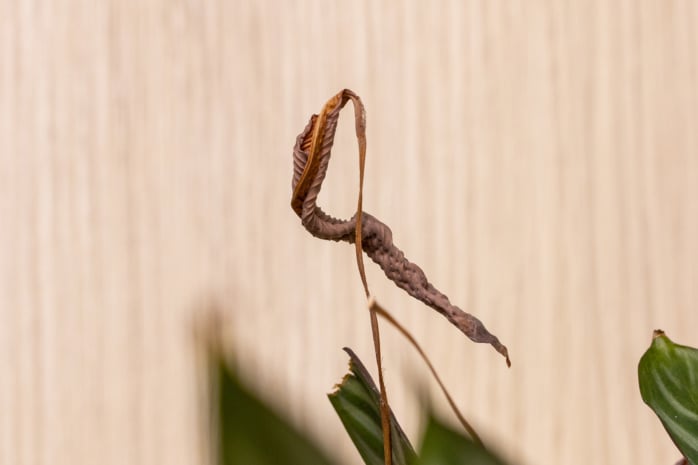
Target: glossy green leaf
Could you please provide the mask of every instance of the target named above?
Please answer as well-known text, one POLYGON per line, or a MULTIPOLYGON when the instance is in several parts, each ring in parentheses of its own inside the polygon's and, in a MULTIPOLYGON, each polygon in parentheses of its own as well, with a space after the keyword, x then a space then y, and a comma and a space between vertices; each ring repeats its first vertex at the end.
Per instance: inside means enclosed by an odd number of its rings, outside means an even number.
POLYGON ((239 381, 221 356, 214 353, 212 357, 214 372, 217 376, 213 378, 217 391, 219 450, 219 464, 224 465, 316 465, 329 465, 333 463, 307 438, 261 401, 239 381))
MULTIPOLYGON (((380 394, 368 372, 357 356, 350 349, 344 348, 350 357, 349 373, 345 376, 334 392, 328 395, 330 401, 340 418, 345 428, 364 461, 368 465, 383 465, 384 461, 383 440, 380 411, 380 394)), ((392 460, 394 465, 408 465, 415 459, 415 451, 391 411, 392 460)))
POLYGON ((662 331, 656 331, 650 347, 641 358, 638 369, 640 390, 644 402, 654 410, 676 445, 691 465, 698 465, 698 349, 675 344, 662 331))

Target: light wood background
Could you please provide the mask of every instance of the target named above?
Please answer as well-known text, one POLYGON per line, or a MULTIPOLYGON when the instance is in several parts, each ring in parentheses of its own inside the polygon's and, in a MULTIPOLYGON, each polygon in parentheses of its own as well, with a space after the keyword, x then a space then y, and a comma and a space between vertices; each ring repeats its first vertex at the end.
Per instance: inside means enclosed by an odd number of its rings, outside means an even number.
MULTIPOLYGON (((350 245, 322 242, 308 235, 290 209, 291 147, 310 116, 344 86, 358 92, 367 107, 368 145, 365 209, 391 226, 396 242, 454 302, 476 315, 509 346, 514 364, 510 370, 490 347, 472 344, 440 317, 388 283, 372 264, 368 266, 371 290, 423 343, 463 410, 489 442, 518 464, 670 464, 679 456, 637 390, 636 365, 657 326, 678 342, 698 345, 698 8, 694 1, 445 1, 441 2, 215 1, 79 1, 47 2, 3 0, 0 5, 0 463, 4 465, 57 464, 200 464, 206 459, 192 331, 197 315, 214 307, 226 314, 238 361, 251 383, 347 464, 360 462, 325 396, 347 369, 342 347, 351 346, 373 368, 369 323, 350 245)), ((415 394, 427 387, 442 415, 451 418, 420 360, 391 327, 383 326, 384 357, 390 400, 413 439, 420 428, 415 394)), ((334 216, 352 215, 358 172, 351 111, 346 109, 321 203, 334 216)))

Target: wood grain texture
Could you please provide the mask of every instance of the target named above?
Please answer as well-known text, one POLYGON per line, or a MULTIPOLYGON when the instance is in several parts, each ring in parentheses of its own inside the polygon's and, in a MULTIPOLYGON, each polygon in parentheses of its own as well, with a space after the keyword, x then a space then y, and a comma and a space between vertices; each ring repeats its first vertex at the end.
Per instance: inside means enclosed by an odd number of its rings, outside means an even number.
MULTIPOLYGON (((509 348, 514 366, 509 371, 491 348, 471 343, 436 314, 391 286, 374 266, 367 270, 372 293, 423 342, 461 407, 483 435, 520 464, 672 464, 679 456, 638 393, 635 367, 655 328, 661 327, 677 342, 698 345, 698 7, 691 1, 500 2, 496 1, 391 2, 261 1, 40 2, 0 1, 0 464, 199 464, 207 455, 199 411, 192 326, 197 314, 213 306, 227 313, 238 357, 251 382, 349 464, 359 460, 325 396, 347 367, 341 346, 350 346, 368 363, 372 358, 369 321, 350 246, 317 241, 304 230, 290 208, 291 148, 310 115, 342 87, 356 90, 367 107, 368 147, 364 208, 391 226, 395 242, 456 304, 480 318, 509 348)), ((432 390, 438 408, 444 407, 425 369, 403 339, 384 327, 384 360, 391 403, 413 438, 420 427, 414 398, 420 382, 432 390)), ((358 173, 351 118, 341 119, 333 159, 320 201, 329 213, 349 218, 354 207, 358 173)))

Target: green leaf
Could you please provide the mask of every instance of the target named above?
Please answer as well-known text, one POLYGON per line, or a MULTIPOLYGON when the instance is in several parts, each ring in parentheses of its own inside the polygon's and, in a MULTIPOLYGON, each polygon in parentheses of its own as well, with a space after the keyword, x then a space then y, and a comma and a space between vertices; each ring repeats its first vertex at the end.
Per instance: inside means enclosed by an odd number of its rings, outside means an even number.
MULTIPOLYGON (((349 373, 345 376, 334 392, 327 396, 335 409, 366 465, 384 465, 383 438, 380 411, 380 394, 368 372, 357 356, 350 349, 344 348, 350 357, 349 373)), ((392 464, 397 465, 407 465, 413 463, 415 452, 391 410, 392 464)))
POLYGON ((655 331, 652 343, 639 362, 638 371, 640 391, 644 401, 658 416, 674 442, 691 465, 698 465, 698 349, 675 344, 661 331, 655 331))
POLYGON ((420 451, 419 458, 415 465, 504 465, 504 462, 463 434, 439 422, 434 416, 430 415, 420 451))
POLYGON ((221 355, 214 351, 212 355, 215 378, 214 386, 217 392, 219 448, 219 464, 224 465, 277 465, 281 464, 298 465, 329 465, 333 463, 307 438, 261 401, 239 382, 221 355))

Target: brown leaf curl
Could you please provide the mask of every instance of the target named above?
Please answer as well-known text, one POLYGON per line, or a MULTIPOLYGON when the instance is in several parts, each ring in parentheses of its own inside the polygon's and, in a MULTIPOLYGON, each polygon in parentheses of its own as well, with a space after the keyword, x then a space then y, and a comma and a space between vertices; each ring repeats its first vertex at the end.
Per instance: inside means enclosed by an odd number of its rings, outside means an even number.
MULTIPOLYGON (((360 211, 348 220, 334 218, 324 212, 317 204, 317 198, 327 171, 340 112, 350 99, 356 108, 355 123, 362 165, 365 154, 365 110, 358 96, 350 90, 346 89, 333 96, 326 104, 319 115, 313 115, 304 130, 298 136, 293 150, 294 170, 292 184, 293 193, 291 207, 301 219, 303 226, 314 236, 323 239, 355 243, 359 234, 361 238, 357 253, 362 249, 384 272, 387 277, 409 294, 440 313, 474 342, 491 344, 510 364, 507 348, 492 334, 485 327, 480 320, 452 304, 449 299, 429 282, 421 268, 407 259, 402 251, 394 245, 390 228, 370 214, 360 211)), ((368 297, 368 291, 361 259, 359 266, 363 283, 368 297)))

